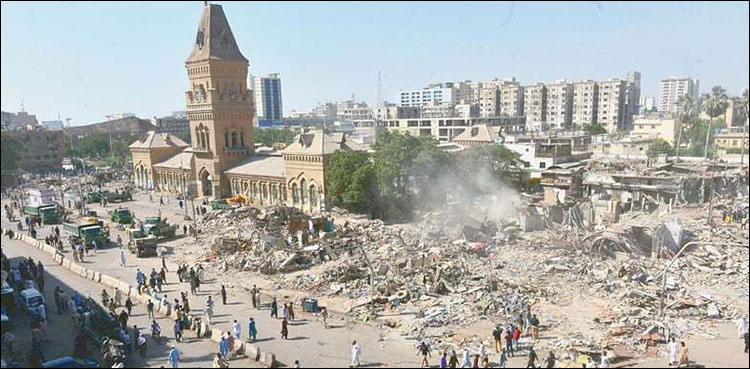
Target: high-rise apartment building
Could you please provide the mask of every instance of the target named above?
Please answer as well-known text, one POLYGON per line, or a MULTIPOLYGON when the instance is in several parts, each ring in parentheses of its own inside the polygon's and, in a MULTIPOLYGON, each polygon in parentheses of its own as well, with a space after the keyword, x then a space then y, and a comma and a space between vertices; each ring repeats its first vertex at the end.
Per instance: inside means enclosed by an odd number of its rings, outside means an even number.
POLYGON ((282 100, 281 80, 278 73, 271 73, 264 77, 253 77, 253 81, 255 100, 255 107, 258 119, 262 124, 262 121, 281 121, 283 117, 282 100))
POLYGON ((625 125, 627 129, 632 129, 633 123, 633 116, 639 113, 640 109, 639 105, 641 92, 641 74, 635 70, 627 73, 625 78, 626 82, 626 89, 625 110, 624 115, 625 125))
POLYGON ((585 126, 597 123, 598 102, 599 88, 598 84, 592 80, 587 80, 573 83, 573 105, 572 124, 579 126, 585 126))
POLYGON ((679 111, 677 103, 681 96, 688 95, 692 97, 695 102, 699 96, 700 84, 699 80, 688 77, 679 78, 677 77, 669 77, 661 81, 659 91, 659 111, 675 113, 679 111))
POLYGON ((597 117, 598 123, 602 125, 608 132, 615 132, 626 127, 625 117, 626 81, 619 79, 611 79, 598 82, 599 87, 598 96, 597 117))
POLYGON ((412 90, 408 90, 400 91, 397 96, 400 106, 408 107, 415 106, 421 107, 431 102, 438 104, 445 103, 455 104, 455 101, 452 88, 426 88, 428 89, 412 90))
POLYGON ((526 128, 530 131, 538 131, 543 130, 546 120, 546 113, 547 95, 546 86, 541 83, 537 83, 538 84, 524 86, 524 115, 526 118, 526 128))
POLYGON ((553 83, 546 84, 546 112, 545 114, 547 126, 551 128, 561 129, 570 127, 572 120, 572 115, 573 109, 572 107, 574 94, 573 91, 573 84, 564 80, 560 80, 553 83))
POLYGON ((524 87, 520 85, 520 83, 514 81, 512 82, 507 82, 500 87, 500 102, 501 108, 500 115, 510 117, 519 117, 524 115, 524 87))
POLYGON ((500 99, 500 93, 498 85, 493 83, 494 84, 484 84, 479 93, 479 103, 480 117, 498 117, 501 110, 500 99))

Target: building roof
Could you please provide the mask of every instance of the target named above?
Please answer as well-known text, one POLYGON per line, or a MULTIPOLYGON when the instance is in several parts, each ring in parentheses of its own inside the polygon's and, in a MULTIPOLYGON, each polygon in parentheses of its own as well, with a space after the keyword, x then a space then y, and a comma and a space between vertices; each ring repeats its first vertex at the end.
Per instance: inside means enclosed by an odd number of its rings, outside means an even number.
POLYGON ((453 141, 474 142, 481 142, 494 143, 503 137, 500 134, 501 127, 497 127, 484 125, 476 125, 471 127, 470 127, 460 134, 453 139, 453 141))
POLYGON ((184 151, 177 154, 162 162, 153 165, 153 167, 173 169, 191 169, 193 164, 194 156, 193 152, 184 151))
POLYGON ((178 148, 187 148, 189 145, 177 137, 168 133, 157 133, 153 131, 150 131, 129 146, 131 148, 165 148, 169 147, 178 148))
POLYGON ((228 170, 224 171, 224 174, 229 175, 237 175, 256 176, 271 177, 286 178, 285 171, 285 163, 283 158, 277 151, 268 155, 260 155, 256 154, 249 157, 228 170))
POLYGON ((123 117, 125 118, 114 119, 107 121, 80 126, 75 126, 64 129, 74 136, 97 134, 143 134, 156 128, 150 121, 134 117, 123 117))
POLYGON ((241 61, 247 63, 248 61, 241 53, 232 32, 228 22, 221 6, 217 4, 207 4, 203 9, 201 17, 196 35, 194 48, 185 63, 190 63, 208 60, 241 61))
POLYGON ((320 130, 300 133, 296 138, 293 143, 283 150, 283 154, 319 155, 326 154, 331 154, 338 150, 343 151, 355 151, 362 150, 361 146, 355 142, 348 140, 344 133, 339 132, 324 135, 320 130))

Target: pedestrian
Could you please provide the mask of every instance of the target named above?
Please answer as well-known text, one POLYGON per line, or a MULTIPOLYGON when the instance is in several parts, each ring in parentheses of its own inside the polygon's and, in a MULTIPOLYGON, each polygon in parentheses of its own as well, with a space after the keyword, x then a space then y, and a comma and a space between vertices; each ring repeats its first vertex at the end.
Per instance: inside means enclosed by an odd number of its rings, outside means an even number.
POLYGON ((748 330, 747 322, 746 322, 744 317, 739 317, 735 322, 737 328, 738 334, 738 338, 742 338, 744 333, 748 330))
POLYGON ((290 316, 289 315, 289 310, 287 304, 288 303, 284 303, 282 310, 282 315, 283 319, 289 320, 290 316))
POLYGON ((289 305, 288 309, 290 320, 291 321, 295 321, 295 315, 293 306, 293 302, 290 302, 289 305))
POLYGON ((446 368, 448 367, 447 352, 443 352, 443 354, 439 361, 439 368, 446 368))
POLYGON ((175 346, 173 345, 170 350, 168 359, 168 363, 171 367, 175 369, 178 368, 179 360, 179 354, 175 346))
POLYGON ((234 320, 233 326, 232 326, 235 339, 240 340, 241 338, 241 325, 236 321, 238 320, 234 320))
POLYGON ((208 315, 209 319, 213 317, 213 311, 214 303, 210 295, 209 295, 206 302, 206 314, 208 315))
POLYGON ((686 345, 684 341, 680 341, 680 356, 679 361, 678 368, 684 366, 682 365, 689 366, 690 362, 689 353, 689 349, 686 345))
POLYGON ((500 368, 505 368, 507 367, 508 357, 505 349, 500 354, 499 362, 500 366, 500 368))
POLYGON ((135 324, 133 327, 133 342, 132 340, 133 345, 133 349, 137 349, 138 347, 138 339, 141 337, 140 332, 137 326, 135 324))
POLYGON ((743 335, 744 341, 744 353, 746 353, 746 355, 749 351, 750 341, 750 332, 749 334, 747 329, 743 335))
POLYGON ((480 355, 476 354, 478 355, 475 355, 473 363, 472 368, 479 368, 480 355))
POLYGON ((669 347, 669 366, 671 366, 677 364, 677 357, 679 350, 679 345, 676 341, 674 337, 673 336, 670 340, 668 347, 669 347))
POLYGON ((116 241, 118 245, 119 248, 122 248, 122 240, 121 235, 118 234, 117 236, 117 240, 116 241))
POLYGON ((469 347, 467 346, 468 347, 464 347, 464 349, 462 357, 462 368, 470 368, 471 366, 471 351, 469 347))
POLYGON ((222 304, 225 305, 227 304, 227 297, 226 290, 224 285, 221 285, 221 290, 222 304))
POLYGON ((251 293, 252 305, 254 309, 257 309, 257 298, 256 296, 258 292, 257 289, 256 285, 253 285, 253 290, 252 288, 251 293))
POLYGON ((113 294, 113 299, 116 306, 121 306, 122 304, 122 295, 118 287, 115 287, 113 294))
POLYGON ((361 361, 362 351, 356 340, 352 342, 352 352, 351 367, 360 367, 361 365, 361 361))
POLYGON ((181 323, 179 320, 175 320, 174 329, 175 341, 179 343, 182 339, 182 328, 181 323))
POLYGON ((162 264, 162 268, 163 270, 168 271, 166 264, 165 258, 163 254, 162 253, 161 260, 162 264))
POLYGON ((275 296, 271 304, 271 317, 274 318, 278 318, 278 304, 276 299, 275 296))
POLYGON ((301 368, 299 360, 295 360, 294 367, 295 368, 301 368))
POLYGON ((221 353, 217 353, 214 359, 212 368, 228 368, 229 366, 227 362, 224 358, 221 353))
POLYGON ((502 331, 499 325, 494 329, 493 334, 494 340, 496 353, 499 353, 502 349, 502 331))
POLYGON ((611 368, 608 355, 606 350, 604 350, 601 355, 601 361, 599 367, 602 368, 611 368))
POLYGON ((323 308, 321 314, 321 316, 323 320, 324 325, 324 329, 327 329, 327 321, 329 313, 328 312, 327 308, 323 308))
POLYGON ((187 227, 184 223, 182 228, 183 230, 183 235, 185 235, 186 237, 187 233, 187 227))
POLYGON ((486 356, 483 360, 482 368, 490 368, 489 360, 486 356))
POLYGON ((255 342, 257 338, 257 330, 256 323, 254 320, 254 318, 250 317, 249 319, 248 326, 248 330, 249 338, 251 342, 255 342))
POLYGON ((511 356, 509 357, 514 357, 513 342, 513 329, 511 324, 510 329, 506 330, 505 338, 507 355, 511 356))
POLYGON ((94 252, 94 254, 97 254, 98 248, 98 246, 96 240, 93 240, 92 243, 93 248, 94 252))
POLYGON ((47 318, 46 307, 44 303, 42 303, 37 307, 37 311, 42 322, 42 323, 46 323, 47 322, 47 318))
POLYGON ((223 357, 227 357, 229 353, 230 349, 229 338, 228 334, 224 334, 221 338, 220 345, 219 343, 220 348, 220 352, 223 357))
POLYGON ((288 323, 287 319, 283 319, 282 321, 281 338, 284 339, 288 339, 288 323))
POLYGON ((123 250, 121 250, 119 258, 119 261, 120 267, 126 267, 126 262, 125 255, 123 250))
POLYGON ((554 368, 556 360, 556 359, 553 352, 551 351, 550 351, 546 360, 545 361, 545 368, 554 368))
POLYGON ((449 367, 452 368, 457 368, 458 364, 458 359, 455 350, 453 350, 449 362, 449 367))
POLYGON ((160 339, 161 329, 156 320, 152 320, 151 329, 152 338, 158 343, 159 339, 160 339))
POLYGON ((422 357, 422 359, 420 367, 423 368, 429 368, 428 356, 429 357, 431 357, 431 354, 429 345, 424 341, 423 340, 420 345, 418 350, 422 357))
POLYGON ((132 310, 133 304, 129 296, 126 300, 125 305, 126 308, 128 312, 128 315, 131 316, 132 314, 132 310))
POLYGON ((530 322, 531 324, 531 333, 532 339, 537 340, 539 336, 539 325, 540 323, 536 315, 532 315, 530 322))
POLYGON ((529 352, 528 356, 528 360, 526 368, 536 368, 537 355, 535 351, 532 347, 529 352))
POLYGON ((149 319, 154 319, 154 305, 152 300, 150 298, 147 304, 147 314, 149 319))
POLYGON ((137 341, 137 345, 139 350, 139 353, 141 357, 145 357, 147 348, 146 343, 146 338, 143 336, 139 336, 137 341))
POLYGON ((514 347, 516 351, 519 351, 519 341, 521 337, 521 331, 519 328, 515 328, 514 330, 513 337, 513 341, 514 347))

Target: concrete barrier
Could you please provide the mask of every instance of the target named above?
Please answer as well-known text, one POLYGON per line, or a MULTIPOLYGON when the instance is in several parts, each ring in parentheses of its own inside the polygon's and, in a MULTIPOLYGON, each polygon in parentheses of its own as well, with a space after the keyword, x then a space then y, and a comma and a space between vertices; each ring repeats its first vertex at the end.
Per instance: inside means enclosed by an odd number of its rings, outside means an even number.
POLYGON ((258 362, 256 361, 260 361, 261 351, 258 347, 253 344, 249 343, 245 343, 245 352, 249 359, 258 362))

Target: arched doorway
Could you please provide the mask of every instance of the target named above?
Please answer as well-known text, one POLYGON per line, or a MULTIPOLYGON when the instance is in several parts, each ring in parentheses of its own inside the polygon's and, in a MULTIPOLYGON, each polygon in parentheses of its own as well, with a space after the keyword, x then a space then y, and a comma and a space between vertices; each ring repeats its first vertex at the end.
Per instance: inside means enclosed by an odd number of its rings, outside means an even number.
POLYGON ((207 170, 204 168, 201 172, 199 177, 200 179, 202 194, 204 196, 212 196, 212 188, 211 177, 207 170))

